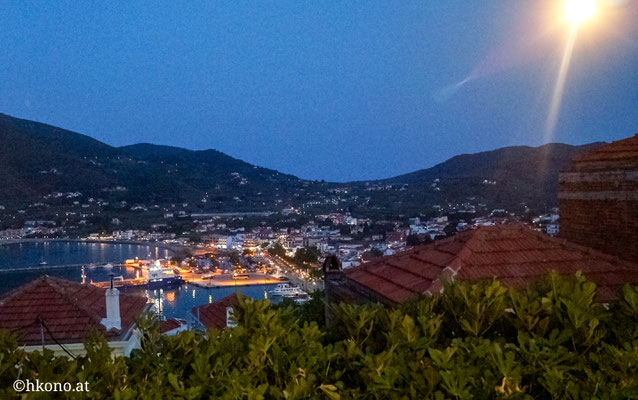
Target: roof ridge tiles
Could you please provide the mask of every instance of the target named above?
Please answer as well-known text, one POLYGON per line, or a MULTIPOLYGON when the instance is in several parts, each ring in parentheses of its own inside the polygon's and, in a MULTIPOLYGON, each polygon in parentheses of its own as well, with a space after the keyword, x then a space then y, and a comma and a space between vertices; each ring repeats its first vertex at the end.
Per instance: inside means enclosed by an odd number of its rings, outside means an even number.
POLYGON ((475 242, 480 241, 485 241, 487 233, 486 227, 478 227, 477 229, 471 230, 472 234, 468 234, 469 238, 465 242, 461 250, 456 253, 451 261, 447 267, 451 268, 456 274, 463 267, 466 257, 470 257, 474 252, 471 247, 475 242))

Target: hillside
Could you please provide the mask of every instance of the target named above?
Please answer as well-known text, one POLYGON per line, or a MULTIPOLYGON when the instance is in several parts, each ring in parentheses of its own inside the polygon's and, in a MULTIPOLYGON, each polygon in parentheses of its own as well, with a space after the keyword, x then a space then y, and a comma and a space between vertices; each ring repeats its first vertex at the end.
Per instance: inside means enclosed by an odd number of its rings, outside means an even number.
POLYGON ((57 192, 81 192, 85 200, 93 197, 112 204, 124 201, 128 204, 161 205, 187 202, 200 211, 279 210, 288 205, 301 206, 311 201, 316 212, 330 212, 336 209, 352 211, 370 215, 396 216, 431 212, 434 204, 450 210, 464 208, 463 203, 483 204, 487 207, 515 208, 522 205, 537 209, 545 209, 556 205, 559 170, 566 169, 572 156, 601 145, 597 143, 581 146, 573 146, 555 143, 536 148, 523 146, 509 147, 481 153, 460 155, 436 166, 385 180, 339 184, 307 181, 269 169, 255 166, 215 150, 195 151, 176 147, 142 144, 120 147, 113 147, 84 135, 36 122, 23 120, 0 114, 0 205, 17 205, 37 203, 57 192))
POLYGON ((270 199, 275 196, 273 192, 291 185, 300 185, 302 181, 295 177, 249 164, 214 150, 194 151, 172 147, 141 144, 116 148, 86 136, 37 122, 23 120, 0 114, 0 179, 3 184, 0 196, 1 204, 24 203, 55 192, 79 192, 87 196, 144 203, 152 202, 159 203, 197 201, 204 199, 216 208, 230 207, 247 208, 263 204, 262 197, 270 199))
POLYGON ((436 204, 460 204, 469 200, 473 203, 484 203, 491 207, 517 208, 527 206, 538 209, 546 209, 557 205, 558 181, 559 172, 568 168, 571 157, 600 146, 604 143, 595 143, 579 146, 575 146, 558 143, 552 143, 537 147, 518 146, 501 148, 496 150, 472 154, 459 155, 433 167, 388 179, 374 182, 377 184, 407 185, 407 197, 424 199, 424 201, 436 204))
POLYGON ((208 168, 207 174, 216 174, 220 173, 224 174, 228 171, 236 172, 245 177, 260 178, 270 180, 282 180, 299 181, 299 179, 291 175, 282 174, 277 171, 252 165, 213 149, 196 151, 175 147, 142 143, 118 148, 126 154, 139 160, 152 161, 168 163, 177 163, 194 168, 204 166, 208 168))
POLYGON ((394 183, 407 183, 430 182, 435 179, 462 178, 480 177, 488 180, 503 181, 510 179, 525 181, 557 181, 558 172, 568 167, 571 157, 602 145, 604 143, 595 143, 579 146, 575 146, 559 143, 551 143, 538 147, 518 146, 506 147, 480 153, 459 155, 435 166, 385 180, 394 183))
POLYGON ((117 180, 113 173, 96 164, 94 160, 118 157, 119 151, 114 148, 87 136, 44 124, 15 118, 0 113, 0 181, 4 184, 0 194, 0 200, 9 201, 36 196, 54 191, 94 190, 114 184, 117 180))

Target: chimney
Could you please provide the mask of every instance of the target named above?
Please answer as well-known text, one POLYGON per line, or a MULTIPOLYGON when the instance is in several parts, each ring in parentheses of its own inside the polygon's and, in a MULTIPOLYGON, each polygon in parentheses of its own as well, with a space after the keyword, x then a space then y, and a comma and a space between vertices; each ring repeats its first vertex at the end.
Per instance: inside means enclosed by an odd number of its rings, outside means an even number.
POLYGON ((237 326, 236 322, 232 320, 233 316, 233 307, 229 307, 226 307, 226 327, 232 328, 237 326))
POLYGON ((103 318, 101 322, 105 327, 107 331, 114 328, 120 330, 121 328, 120 308, 119 299, 119 291, 114 286, 114 274, 110 273, 110 288, 106 290, 105 296, 106 300, 106 318, 103 318))
POLYGON ((335 290, 337 290, 341 287, 346 285, 346 279, 342 268, 342 264, 338 257, 334 254, 333 254, 325 258, 323 265, 324 279, 325 307, 325 319, 326 325, 329 329, 332 328, 334 317, 333 306, 339 301, 335 297, 335 290))

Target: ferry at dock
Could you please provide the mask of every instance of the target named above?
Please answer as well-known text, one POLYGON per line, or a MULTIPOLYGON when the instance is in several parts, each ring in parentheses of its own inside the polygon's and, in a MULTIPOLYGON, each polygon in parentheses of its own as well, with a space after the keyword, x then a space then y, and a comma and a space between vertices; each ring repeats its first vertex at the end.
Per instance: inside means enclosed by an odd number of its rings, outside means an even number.
POLYGON ((175 274, 173 270, 169 268, 162 268, 155 265, 143 270, 143 277, 146 281, 146 285, 149 290, 174 288, 180 286, 184 282, 181 276, 175 274))
MULTIPOLYGON (((153 262, 149 261, 137 262, 133 265, 127 262, 125 266, 132 266, 137 269, 136 274, 136 278, 132 279, 125 279, 121 276, 114 279, 114 286, 121 290, 134 289, 145 289, 149 290, 164 289, 171 289, 179 287, 184 281, 180 275, 176 273, 174 269, 168 268, 162 266, 161 260, 157 260, 153 262)), ((98 282, 93 284, 100 287, 107 287, 109 282, 98 282)))

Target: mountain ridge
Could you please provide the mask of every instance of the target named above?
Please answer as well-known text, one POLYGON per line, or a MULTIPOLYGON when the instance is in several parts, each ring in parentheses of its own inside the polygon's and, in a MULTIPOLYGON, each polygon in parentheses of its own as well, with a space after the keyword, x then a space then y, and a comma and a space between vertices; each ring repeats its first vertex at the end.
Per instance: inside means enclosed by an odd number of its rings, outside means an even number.
MULTIPOLYGON (((273 209, 331 197, 335 188, 350 188, 351 198, 369 198, 369 185, 409 185, 409 190, 388 195, 381 193, 371 197, 377 208, 387 208, 389 212, 400 212, 409 204, 409 210, 431 207, 430 203, 455 203, 469 197, 477 197, 489 202, 511 204, 535 202, 551 205, 555 203, 559 171, 568 167, 570 157, 601 145, 600 142, 580 146, 552 143, 538 147, 524 146, 510 146, 484 152, 458 155, 434 166, 390 178, 346 183, 310 181, 271 169, 253 165, 214 149, 193 150, 172 146, 144 143, 115 147, 85 135, 42 123, 20 119, 0 113, 0 180, 3 184, 0 202, 30 201, 55 192, 81 192, 89 196, 107 197, 114 201, 167 203, 200 201, 205 209, 273 209), (111 194, 113 187, 125 188, 125 193, 111 194)), ((367 203, 361 203, 355 208, 364 209, 367 203)))
MULTIPOLYGON (((494 161, 499 160, 503 164, 509 164, 510 160, 504 158, 515 158, 520 159, 526 156, 533 156, 537 158, 544 159, 550 162, 558 162, 557 157, 561 157, 564 162, 560 163, 563 168, 569 163, 569 158, 564 156, 570 155, 602 146, 606 142, 597 142, 581 145, 572 145, 556 142, 554 142, 535 147, 523 145, 509 146, 481 152, 460 154, 433 166, 408 173, 380 180, 389 182, 406 183, 417 180, 430 179, 425 175, 431 175, 439 178, 444 177, 450 168, 450 165, 463 166, 462 175, 471 176, 476 173, 475 167, 479 164, 484 170, 490 167, 498 167, 495 165, 486 165, 482 164, 490 158, 494 161), (472 167, 471 174, 470 172, 469 167, 472 167)), ((459 177, 458 168, 454 176, 459 177)), ((528 168, 529 164, 524 166, 528 168)))

